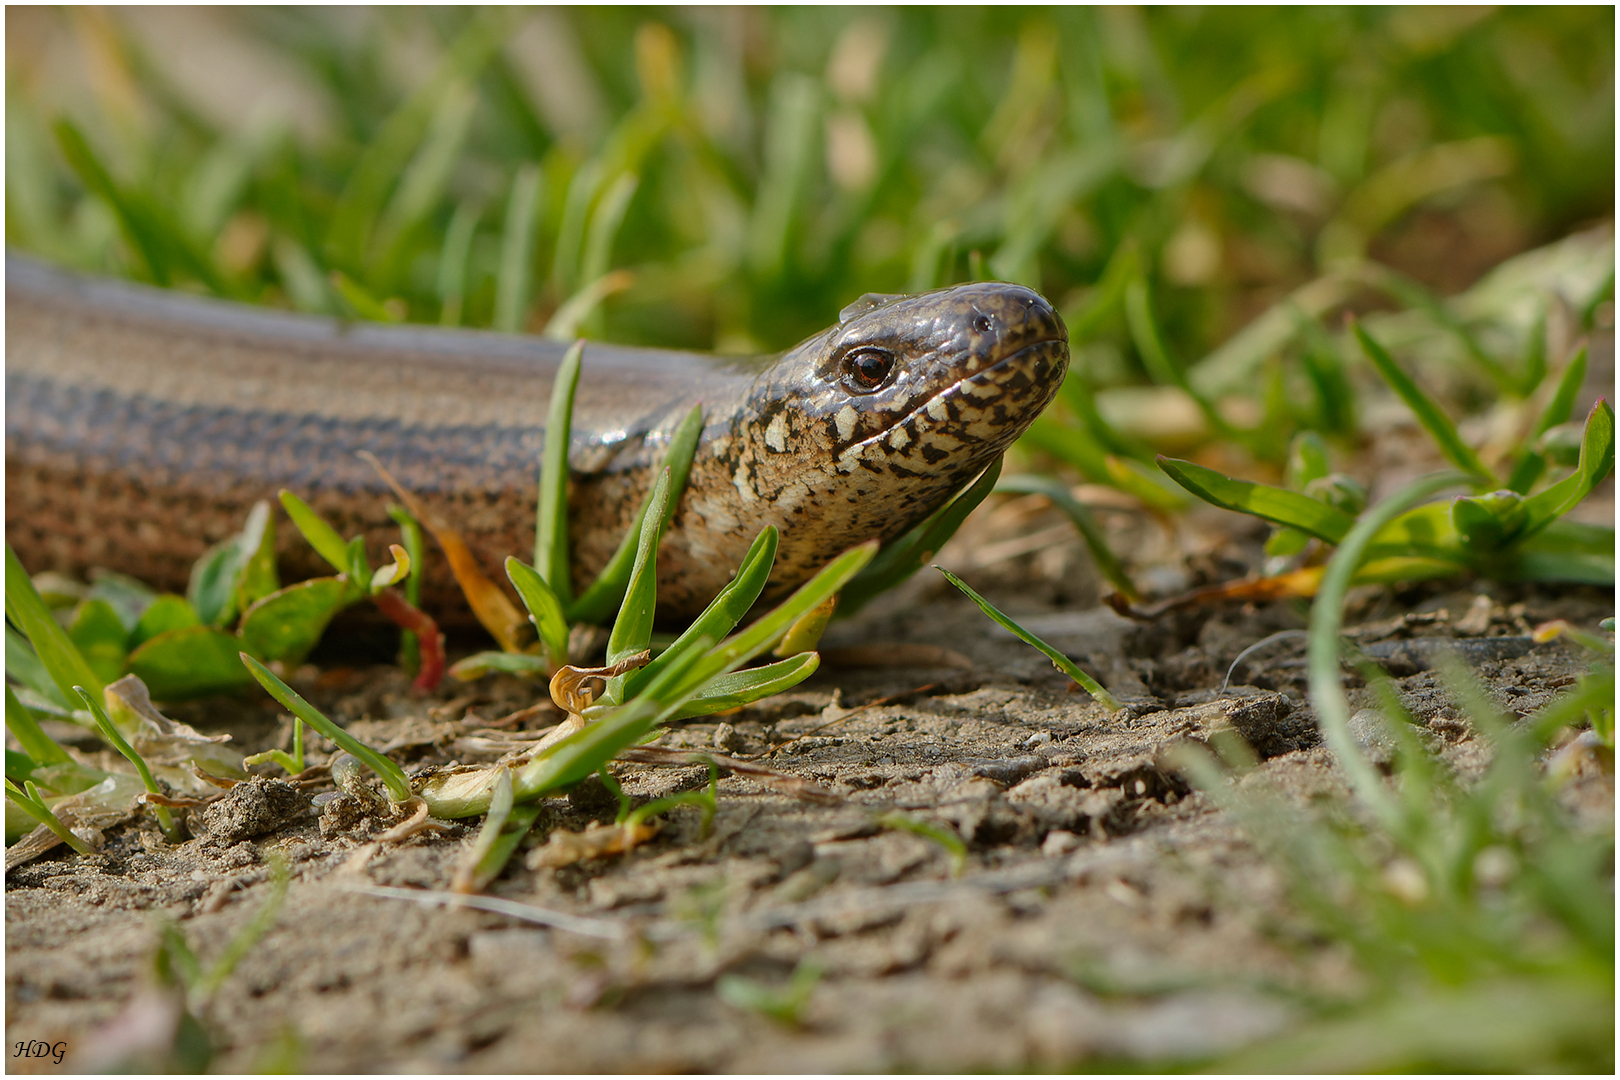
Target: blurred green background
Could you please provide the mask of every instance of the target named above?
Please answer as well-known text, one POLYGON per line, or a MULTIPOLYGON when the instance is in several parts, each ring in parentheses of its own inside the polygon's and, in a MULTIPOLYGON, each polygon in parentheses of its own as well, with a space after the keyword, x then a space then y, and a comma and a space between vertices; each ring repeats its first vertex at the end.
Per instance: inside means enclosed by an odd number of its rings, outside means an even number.
POLYGON ((7 12, 6 241, 63 263, 269 304, 371 318, 584 333, 609 340, 743 352, 781 349, 825 325, 862 291, 913 291, 981 276, 1017 280, 1043 290, 1089 342, 1088 371, 1100 387, 1142 380, 1142 365, 1122 311, 1092 304, 1111 258, 1125 252, 1148 284, 1167 345, 1184 362, 1202 357, 1257 314, 1338 261, 1368 256, 1448 295, 1508 255, 1612 214, 1614 153, 1613 8, 1015 9, 15 9, 7 12))

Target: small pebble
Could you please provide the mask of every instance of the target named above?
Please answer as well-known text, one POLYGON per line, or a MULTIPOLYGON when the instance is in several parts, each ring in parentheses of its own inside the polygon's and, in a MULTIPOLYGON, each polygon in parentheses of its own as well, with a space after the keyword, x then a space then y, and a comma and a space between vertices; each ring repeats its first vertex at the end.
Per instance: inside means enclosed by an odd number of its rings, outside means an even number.
POLYGON ((1053 830, 1047 834, 1041 848, 1042 854, 1049 857, 1063 856, 1077 850, 1082 844, 1082 839, 1072 832, 1061 830, 1053 830))

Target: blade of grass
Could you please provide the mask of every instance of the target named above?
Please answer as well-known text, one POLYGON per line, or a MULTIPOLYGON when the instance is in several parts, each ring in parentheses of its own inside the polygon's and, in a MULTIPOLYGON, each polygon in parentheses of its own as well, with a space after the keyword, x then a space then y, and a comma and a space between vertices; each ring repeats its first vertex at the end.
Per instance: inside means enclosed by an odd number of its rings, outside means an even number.
POLYGON ((767 526, 754 541, 734 577, 671 646, 645 666, 626 675, 623 682, 626 699, 636 696, 678 656, 698 639, 722 640, 748 612, 763 590, 773 566, 779 535, 774 526, 767 526))
POLYGON ((949 571, 936 565, 937 569, 957 588, 970 598, 991 619, 1045 655, 1059 671, 1071 678, 1107 709, 1117 712, 1122 706, 1118 700, 1066 656, 1020 626, 949 571))
POLYGON ((1329 562, 1310 613, 1307 654, 1310 698, 1318 724, 1359 797, 1389 829, 1399 827, 1399 812, 1376 769, 1362 753, 1349 729, 1350 709, 1341 682, 1339 663, 1339 635, 1342 625, 1344 597, 1374 535, 1418 501, 1470 478, 1466 475, 1440 473, 1416 479, 1364 513, 1340 543, 1329 562))
POLYGON ((1383 377, 1413 412, 1419 421, 1435 440, 1444 457, 1459 469, 1469 474, 1477 486, 1494 486, 1496 481, 1471 448, 1464 444, 1451 421, 1434 401, 1418 387, 1394 359, 1356 320, 1350 324, 1365 353, 1383 377))
POLYGON ((817 652, 804 652, 777 662, 716 677, 705 682, 699 691, 675 712, 673 719, 683 719, 723 712, 781 692, 805 680, 819 668, 820 658, 817 652))
POLYGON ((87 686, 98 696, 105 687, 46 606, 12 548, 6 544, 5 608, 7 617, 26 637, 66 703, 75 702, 75 685, 87 686))
MULTIPOLYGON (((649 490, 638 512, 636 525, 627 531, 617 550, 597 578, 567 609, 570 621, 598 624, 621 605, 633 568, 641 524, 646 520, 654 490, 649 490)), ((703 427, 703 409, 700 403, 688 413, 671 438, 661 465, 670 470, 671 480, 661 528, 667 530, 683 493, 703 427)))
POLYGON ((481 215, 481 208, 473 201, 464 201, 458 205, 442 243, 438 272, 438 292, 441 303, 440 325, 453 327, 462 324, 470 256, 473 241, 481 215))
POLYGON ((694 691, 716 675, 738 667, 774 644, 800 618, 827 598, 842 589, 853 576, 873 558, 879 544, 874 540, 850 549, 831 562, 781 604, 742 631, 715 648, 695 670, 689 684, 680 686, 680 692, 694 691))
POLYGON ((1215 506, 1251 515, 1310 534, 1331 543, 1338 543, 1354 524, 1356 519, 1328 504, 1299 493, 1280 488, 1235 479, 1194 463, 1160 455, 1157 461, 1163 471, 1189 491, 1215 506))
POLYGON ((1572 475, 1524 501, 1526 523, 1519 535, 1520 539, 1527 538, 1556 520, 1575 507, 1613 469, 1615 446, 1615 419, 1613 409, 1606 400, 1599 398, 1592 406, 1583 429, 1579 464, 1572 475))
POLYGON ((1546 460, 1534 447, 1535 441, 1553 427, 1569 421, 1576 396, 1585 378, 1588 358, 1588 347, 1584 342, 1576 351, 1565 368, 1555 392, 1526 439, 1524 447, 1516 458, 1507 487, 1524 495, 1528 493, 1545 468, 1546 460))
POLYGON ((407 802, 411 796, 410 783, 401 769, 388 758, 367 746, 333 722, 257 660, 245 653, 240 653, 241 661, 270 695, 291 712, 328 739, 372 769, 383 781, 395 803, 407 802))
POLYGON ((91 848, 70 830, 51 810, 33 782, 27 782, 26 789, 20 788, 8 776, 5 780, 6 795, 24 814, 45 826, 60 839, 79 854, 91 854, 91 848))
POLYGON ((663 533, 664 512, 669 499, 672 470, 665 468, 655 483, 647 514, 639 530, 635 563, 622 605, 610 633, 606 653, 606 664, 613 665, 649 649, 656 600, 657 578, 655 554, 663 533))
POLYGON ((531 297, 531 272, 542 174, 538 165, 529 162, 520 168, 512 183, 503 229, 493 327, 504 332, 515 333, 521 330, 531 297))
POLYGON ((510 555, 505 564, 508 577, 516 589, 528 610, 548 655, 548 661, 555 668, 568 664, 568 643, 569 625, 560 602, 536 570, 510 555))
MULTIPOLYGON (((116 727, 99 702, 82 686, 74 686, 73 691, 90 712, 103 739, 131 763, 136 769, 147 791, 153 794, 165 794, 144 759, 130 744, 116 727)), ((166 838, 172 843, 180 843, 183 837, 167 807, 155 804, 149 804, 166 838)))
POLYGON ((553 381, 541 465, 537 509, 534 566, 566 611, 572 602, 567 526, 568 455, 573 404, 580 373, 584 341, 577 341, 566 353, 553 381))

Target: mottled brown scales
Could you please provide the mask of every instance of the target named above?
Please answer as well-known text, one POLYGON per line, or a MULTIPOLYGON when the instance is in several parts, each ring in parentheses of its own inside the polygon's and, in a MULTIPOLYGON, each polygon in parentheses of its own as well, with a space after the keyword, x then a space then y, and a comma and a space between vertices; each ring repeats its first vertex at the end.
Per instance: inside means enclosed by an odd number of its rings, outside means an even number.
MULTIPOLYGON (((183 590, 193 560, 239 528, 251 503, 286 487, 307 500, 346 536, 362 531, 375 558, 396 535, 383 482, 355 453, 369 449, 441 518, 461 530, 497 578, 505 555, 532 556, 534 491, 550 382, 564 350, 555 343, 476 332, 343 324, 83 278, 7 258, 6 535, 30 570, 106 567, 183 590)), ((577 584, 584 585, 609 558, 632 520, 675 425, 700 401, 707 420, 688 486, 659 554, 659 609, 693 615, 722 587, 761 528, 775 524, 783 535, 768 597, 795 587, 842 550, 871 538, 891 539, 930 513, 1006 448, 1048 403, 1068 367, 1067 331, 1048 303, 1022 286, 980 283, 912 297, 868 297, 847 309, 840 323, 775 359, 747 361, 592 345, 586 350, 570 449, 570 509, 577 584)), ((288 580, 329 571, 284 520, 277 543, 288 580)), ((430 558, 424 604, 441 614, 464 611, 442 559, 430 558)))

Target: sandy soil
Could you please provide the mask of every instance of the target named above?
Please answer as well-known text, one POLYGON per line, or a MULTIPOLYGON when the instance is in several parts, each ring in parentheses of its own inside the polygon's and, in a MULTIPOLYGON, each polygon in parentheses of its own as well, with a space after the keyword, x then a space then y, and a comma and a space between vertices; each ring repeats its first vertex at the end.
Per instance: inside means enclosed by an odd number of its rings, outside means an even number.
MULTIPOLYGON (((1037 500, 1020 499, 979 518, 944 556, 999 603, 1101 677, 1129 705, 1112 715, 933 576, 923 576, 831 633, 826 668, 795 691, 665 733, 658 746, 715 750, 814 782, 837 798, 816 803, 734 774, 720 779, 717 817, 705 835, 697 808, 674 809, 656 836, 630 854, 532 871, 517 857, 487 894, 582 919, 564 930, 497 913, 423 905, 374 890, 444 890, 478 823, 378 846, 383 821, 315 808, 331 782, 244 785, 191 819, 196 838, 171 848, 147 820, 109 830, 104 852, 83 858, 60 849, 6 876, 7 1039, 66 1043, 66 1060, 20 1059, 11 1067, 49 1072, 104 1063, 173 1021, 149 975, 162 920, 172 920, 207 964, 261 908, 277 853, 291 864, 291 888, 278 920, 200 1012, 214 1049, 213 1068, 235 1072, 285 1062, 328 1071, 856 1071, 995 1069, 1207 1060, 1300 1023, 1307 995, 1353 992, 1359 977, 1342 949, 1311 934, 1286 905, 1282 881, 1231 822, 1166 763, 1172 747, 1236 729, 1265 759, 1261 774, 1299 799, 1344 788, 1304 701, 1303 640, 1284 639, 1217 691, 1236 653, 1271 632, 1304 626, 1302 605, 1209 609, 1136 625, 1099 607, 1083 548, 1037 500), (808 991, 790 1023, 736 1004, 739 985, 781 994, 798 970, 808 991), (956 832, 969 846, 960 872, 940 842, 878 821, 891 810, 956 832)), ((1557 615, 1590 624, 1613 611, 1609 593, 1455 584, 1353 596, 1361 645, 1384 653, 1438 753, 1466 774, 1489 755, 1426 664, 1434 641, 1458 638, 1501 704, 1524 716, 1585 670, 1586 660, 1562 645, 1528 646, 1527 627, 1557 615)), ((540 688, 499 676, 413 702, 397 670, 307 667, 303 689, 358 734, 411 767, 494 759, 518 734, 495 722, 539 699, 540 688)), ((1195 554, 1169 570, 1193 583, 1239 569, 1263 534, 1215 511, 1198 518, 1195 554)), ((233 731, 246 752, 274 745, 288 732, 269 707, 217 700, 178 711, 202 728, 233 731)), ((534 836, 612 818, 614 799, 595 780, 546 805, 534 836)), ((621 765, 621 784, 638 801, 705 785, 705 768, 621 765)), ((1571 798, 1598 824, 1613 818, 1613 777, 1593 767, 1577 779, 1571 798)), ((1138 552, 1186 543, 1122 512, 1112 525, 1139 537, 1138 552)), ((531 732, 557 721, 544 712, 521 723, 531 732)))

